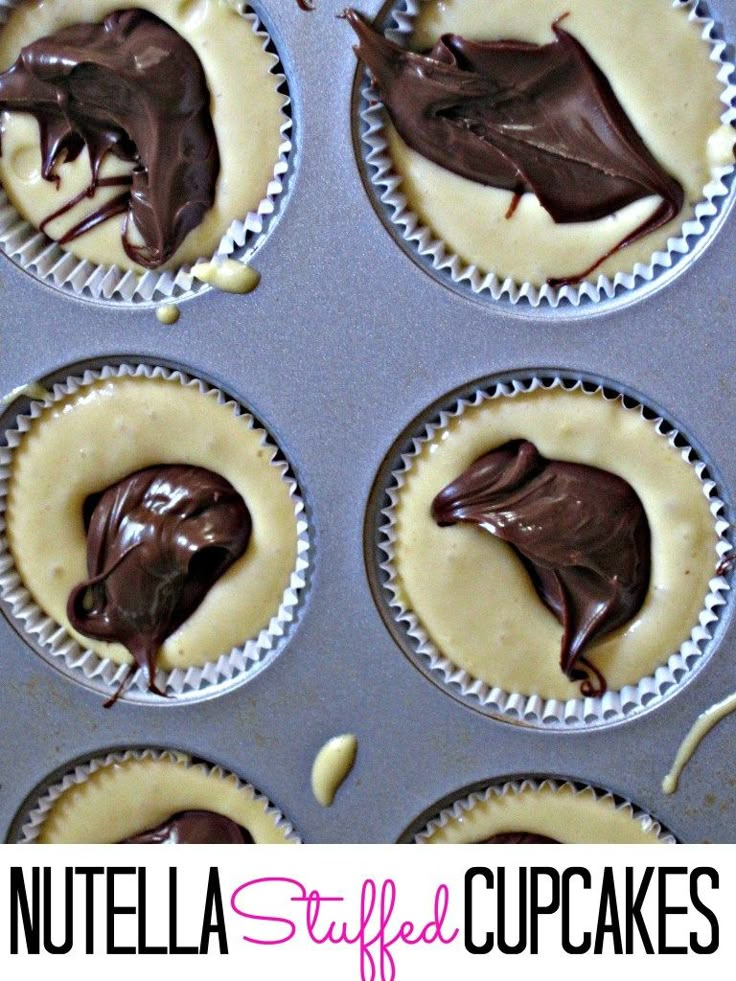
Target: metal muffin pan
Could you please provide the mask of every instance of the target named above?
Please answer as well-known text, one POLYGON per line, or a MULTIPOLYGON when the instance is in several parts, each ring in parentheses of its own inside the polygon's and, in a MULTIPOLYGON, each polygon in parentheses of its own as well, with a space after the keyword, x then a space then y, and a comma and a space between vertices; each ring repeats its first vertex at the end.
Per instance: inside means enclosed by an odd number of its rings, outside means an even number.
MULTIPOLYGON (((258 788, 281 810, 306 842, 394 842, 453 799, 494 781, 530 775, 570 778, 612 791, 649 812, 684 842, 736 842, 735 717, 725 720, 708 737, 684 773, 678 793, 666 798, 659 789, 682 737, 700 712, 736 689, 733 591, 716 628, 713 654, 687 684, 652 710, 606 728, 552 733, 498 721, 451 697, 414 667, 386 628, 369 586, 366 559, 369 498, 386 456, 412 421, 452 392, 494 375, 552 370, 609 378, 620 388, 640 394, 681 424, 710 468, 731 521, 736 472, 734 320, 736 297, 731 289, 736 223, 731 215, 696 261, 659 291, 589 317, 560 308, 541 315, 502 303, 478 303, 448 289, 396 246, 366 194, 356 156, 351 100, 357 75, 351 31, 336 18, 345 0, 322 0, 310 15, 284 0, 258 0, 282 59, 293 101, 295 153, 279 216, 252 262, 263 278, 256 292, 244 298, 211 291, 182 303, 180 323, 164 328, 149 309, 85 302, 43 285, 4 258, 0 263, 0 389, 3 393, 81 362, 141 358, 202 375, 243 401, 267 425, 297 474, 309 509, 313 548, 310 590, 283 653, 248 683, 187 705, 120 703, 106 712, 101 695, 61 675, 40 658, 5 617, 0 618, 3 682, 0 688, 0 836, 6 840, 23 801, 74 763, 116 749, 145 746, 175 748, 229 769, 258 788), (330 810, 319 806, 310 793, 310 771, 315 754, 327 738, 350 730, 360 740, 356 765, 330 810)), ((736 0, 713 4, 727 37, 736 37, 736 0)), ((379 14, 381 0, 362 0, 358 7, 371 17, 379 14)))

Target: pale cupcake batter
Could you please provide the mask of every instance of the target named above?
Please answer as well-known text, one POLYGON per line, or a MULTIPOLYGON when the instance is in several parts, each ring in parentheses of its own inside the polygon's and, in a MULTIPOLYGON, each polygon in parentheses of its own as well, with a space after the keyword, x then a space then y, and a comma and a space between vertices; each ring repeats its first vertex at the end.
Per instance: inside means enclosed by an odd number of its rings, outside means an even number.
POLYGON ((218 262, 207 262, 197 263, 191 270, 194 278, 213 286, 217 289, 226 292, 242 295, 252 292, 258 285, 260 281, 260 275, 255 269, 231 259, 218 262))
POLYGON ((18 386, 0 399, 0 406, 6 406, 11 405, 16 400, 23 397, 31 399, 44 400, 49 396, 49 393, 39 382, 33 381, 24 385, 18 386))
POLYGON ((174 304, 161 304, 156 309, 156 317, 161 324, 167 326, 171 326, 177 323, 180 318, 180 308, 174 304))
POLYGON ((320 749, 314 761, 311 776, 312 790, 316 800, 324 807, 331 807, 337 792, 352 770, 357 752, 357 738, 351 734, 344 734, 332 738, 320 749))
POLYGON ((125 377, 99 381, 46 408, 14 452, 7 504, 7 538, 19 574, 37 604, 86 648, 121 664, 132 662, 126 648, 74 633, 66 614, 67 599, 74 586, 87 578, 86 541, 82 509, 86 497, 141 469, 163 463, 192 464, 226 477, 246 503, 253 521, 253 534, 244 555, 215 583, 199 607, 163 644, 158 664, 163 670, 201 665, 258 636, 277 613, 297 560, 297 521, 289 484, 283 477, 283 467, 272 464, 276 449, 263 443, 264 434, 214 398, 203 395, 196 386, 184 386, 175 380, 125 377))
POLYGON ((167 753, 159 757, 133 758, 97 769, 83 782, 64 791, 53 804, 41 827, 36 842, 40 844, 110 844, 119 842, 163 823, 175 814, 190 810, 205 810, 224 815, 250 832, 256 844, 291 844, 286 827, 278 825, 273 814, 267 814, 268 802, 256 796, 252 788, 242 785, 234 775, 200 765, 192 765, 187 756, 167 753))
POLYGON ((713 727, 729 715, 736 711, 736 693, 732 693, 728 697, 705 710, 697 719, 681 743, 671 768, 662 780, 662 791, 666 794, 673 794, 677 789, 682 772, 701 743, 713 727))
POLYGON ((425 837, 420 835, 422 843, 435 844, 479 843, 500 834, 511 832, 525 832, 543 836, 566 844, 663 844, 649 818, 635 819, 631 805, 617 805, 611 795, 600 796, 590 787, 579 789, 568 783, 560 785, 545 782, 537 786, 529 784, 506 786, 500 793, 492 792, 462 812, 461 818, 453 815, 425 837))
MULTIPOLYGON (((276 91, 278 81, 271 71, 276 61, 253 31, 252 24, 222 0, 124 0, 74 0, 30 0, 11 13, 7 25, 0 28, 0 69, 5 70, 15 61, 22 47, 34 40, 80 22, 100 22, 111 12, 122 9, 144 8, 168 23, 192 46, 203 67, 212 98, 211 111, 219 149, 221 166, 214 205, 200 225, 192 230, 171 261, 161 268, 174 268, 214 253, 231 223, 256 210, 266 193, 279 157, 284 97, 276 91)), ((59 188, 42 178, 38 123, 29 113, 2 113, 2 155, 0 159, 0 179, 13 205, 36 227, 63 204, 89 185, 91 176, 86 148, 77 160, 56 168, 62 182, 59 188)), ((121 244, 121 218, 117 216, 65 246, 68 251, 93 263, 140 270, 127 256, 121 244)), ((119 188, 99 188, 93 200, 87 199, 46 229, 51 237, 59 238, 85 215, 119 193, 119 188)), ((101 171, 103 177, 130 171, 131 165, 107 155, 101 171)))
POLYGON ((589 646, 585 655, 602 672, 611 691, 640 682, 677 651, 697 623, 717 561, 715 521, 695 470, 642 415, 598 394, 542 389, 487 401, 455 418, 413 457, 396 505, 394 583, 401 605, 414 613, 439 652, 474 678, 507 692, 564 700, 581 697, 579 686, 566 678, 559 667, 562 627, 538 596, 527 573, 511 547, 477 526, 438 527, 430 510, 435 496, 483 454, 514 439, 529 438, 545 457, 591 465, 618 475, 632 486, 644 506, 652 537, 651 584, 643 606, 630 622, 589 646))
MULTIPOLYGON (((715 169, 733 164, 734 130, 721 124, 723 85, 717 80, 718 64, 710 59, 711 48, 702 38, 702 25, 689 21, 687 9, 675 9, 665 0, 528 0, 523 4, 515 0, 432 0, 422 3, 410 44, 417 51, 429 50, 443 33, 455 33, 477 41, 511 39, 544 45, 553 39, 551 23, 568 11, 563 27, 582 44, 608 78, 623 108, 653 155, 685 189, 685 207, 676 219, 613 255, 594 271, 590 278, 632 270, 636 262, 648 263, 654 251, 666 249, 667 238, 678 234, 684 221, 691 217, 715 169)), ((524 194, 512 219, 505 218, 513 199, 513 193, 479 184, 435 165, 407 146, 389 125, 389 151, 410 209, 463 261, 505 279, 541 285, 548 279, 574 275, 587 268, 652 215, 660 199, 645 198, 600 221, 556 225, 533 194, 524 194)))

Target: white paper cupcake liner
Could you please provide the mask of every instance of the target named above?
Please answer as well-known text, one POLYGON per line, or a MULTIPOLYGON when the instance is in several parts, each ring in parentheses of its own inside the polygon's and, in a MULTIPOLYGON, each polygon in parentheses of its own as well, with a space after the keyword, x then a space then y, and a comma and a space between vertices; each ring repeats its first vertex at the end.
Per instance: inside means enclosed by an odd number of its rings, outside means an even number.
POLYGON ((607 691, 603 696, 574 698, 565 701, 505 691, 473 677, 436 646, 416 614, 402 603, 398 571, 394 565, 396 534, 396 505, 415 460, 426 443, 434 441, 439 433, 468 410, 495 399, 517 397, 541 389, 579 391, 589 396, 621 401, 621 411, 638 412, 696 472, 710 507, 717 537, 713 568, 731 548, 726 538, 731 526, 724 516, 725 505, 718 495, 716 484, 707 474, 707 466, 672 424, 632 398, 612 389, 584 379, 571 380, 556 376, 547 381, 537 377, 526 380, 515 379, 499 382, 487 390, 480 389, 441 412, 436 420, 426 424, 422 432, 411 439, 410 448, 401 454, 401 466, 391 473, 386 491, 389 505, 382 509, 378 545, 385 558, 380 564, 391 613, 408 638, 407 650, 412 658, 430 669, 435 680, 452 693, 463 697, 493 715, 535 726, 571 728, 620 721, 641 709, 655 705, 663 696, 689 679, 702 662, 730 586, 726 578, 714 572, 702 609, 688 639, 651 675, 618 691, 607 691))
POLYGON ((271 465, 279 470, 293 502, 297 534, 297 561, 279 605, 268 625, 256 637, 245 639, 241 645, 202 665, 156 672, 156 685, 173 699, 165 700, 148 691, 148 673, 139 667, 125 691, 125 700, 167 705, 203 694, 213 694, 249 679, 270 663, 281 650, 287 635, 298 614, 310 570, 310 531, 298 485, 279 447, 248 411, 216 388, 181 371, 144 364, 124 365, 85 370, 80 377, 69 377, 64 383, 54 384, 46 399, 34 401, 5 434, 7 445, 0 448, 0 597, 11 617, 46 660, 70 677, 112 696, 127 673, 129 665, 119 664, 84 647, 64 628, 39 607, 23 582, 8 546, 6 531, 6 512, 8 487, 13 465, 13 454, 34 422, 47 407, 99 380, 129 377, 161 379, 198 390, 203 396, 229 408, 244 426, 261 434, 261 445, 276 453, 271 465))
MULTIPOLYGON (((48 787, 34 804, 19 818, 20 828, 15 844, 35 844, 42 827, 58 799, 67 791, 86 782, 92 774, 109 766, 135 760, 169 760, 190 768, 196 768, 214 778, 225 778, 234 776, 218 766, 195 762, 186 754, 174 751, 146 749, 114 752, 78 765, 59 781, 48 787)), ((302 843, 292 825, 278 809, 252 786, 236 777, 238 789, 250 796, 251 800, 264 805, 266 815, 273 820, 274 827, 281 831, 288 842, 302 843)))
POLYGON ((575 795, 594 793, 596 800, 605 803, 611 803, 617 811, 627 813, 633 821, 639 823, 644 831, 654 836, 660 843, 677 844, 677 839, 654 818, 627 800, 609 792, 600 790, 577 782, 548 779, 541 780, 525 779, 491 785, 483 791, 475 792, 444 809, 421 830, 414 838, 415 844, 426 844, 432 836, 449 825, 463 820, 465 816, 476 807, 497 798, 520 793, 526 790, 537 791, 545 787, 555 792, 562 790, 572 790, 575 795))
MULTIPOLYGON (((691 217, 683 223, 679 236, 668 238, 666 250, 654 252, 648 264, 636 263, 631 271, 618 272, 612 279, 601 274, 596 279, 558 286, 532 284, 498 276, 462 259, 411 211, 402 189, 402 177, 395 171, 385 130, 387 119, 378 89, 368 79, 362 89, 363 102, 361 138, 368 175, 377 199, 405 245, 435 272, 459 288, 475 295, 517 304, 525 300, 533 309, 545 304, 554 309, 564 302, 576 307, 585 301, 597 303, 634 290, 660 284, 684 267, 686 258, 702 250, 718 228, 732 198, 734 165, 716 169, 691 217)), ((732 81, 734 66, 728 59, 728 48, 706 3, 701 0, 671 0, 673 8, 687 8, 690 20, 700 25, 703 40, 710 48, 710 60, 720 65, 717 77, 724 88, 720 98, 725 106, 720 122, 736 126, 736 86, 732 81)), ((398 0, 392 12, 392 22, 385 35, 397 44, 406 45, 424 0, 398 0)))
MULTIPOLYGON (((148 270, 143 273, 97 264, 79 258, 59 245, 21 216, 0 186, 0 249, 17 265, 48 285, 82 298, 131 304, 150 304, 167 300, 185 300, 211 288, 193 276, 191 270, 199 262, 230 258, 247 264, 267 233, 270 219, 276 210, 277 200, 285 188, 290 167, 292 118, 287 80, 273 42, 253 7, 244 0, 228 0, 229 5, 249 22, 263 49, 272 60, 274 87, 283 94, 281 132, 282 138, 272 176, 265 193, 255 210, 242 217, 236 216, 222 238, 214 255, 201 257, 178 268, 164 271, 148 270)), ((22 5, 26 0, 0 0, 0 32, 11 10, 22 5)))

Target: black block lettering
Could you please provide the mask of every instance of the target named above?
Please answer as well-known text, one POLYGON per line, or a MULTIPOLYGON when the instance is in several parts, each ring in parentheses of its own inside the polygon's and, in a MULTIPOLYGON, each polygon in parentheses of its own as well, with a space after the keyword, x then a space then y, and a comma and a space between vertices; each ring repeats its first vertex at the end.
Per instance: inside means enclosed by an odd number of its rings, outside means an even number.
POLYGON ((483 878, 486 884, 486 888, 490 890, 494 888, 494 878, 490 869, 483 867, 474 867, 467 869, 464 879, 464 944, 467 951, 472 954, 488 954, 494 947, 494 934, 488 931, 482 944, 476 944, 472 939, 473 921, 473 879, 478 878, 483 878))

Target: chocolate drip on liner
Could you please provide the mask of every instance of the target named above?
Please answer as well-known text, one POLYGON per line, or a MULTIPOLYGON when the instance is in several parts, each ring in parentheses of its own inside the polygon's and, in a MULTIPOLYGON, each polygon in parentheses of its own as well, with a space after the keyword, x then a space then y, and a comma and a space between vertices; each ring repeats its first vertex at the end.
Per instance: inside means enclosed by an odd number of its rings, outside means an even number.
POLYGON ((154 682, 160 644, 193 614, 214 584, 246 552, 253 525, 245 502, 226 479, 198 466, 166 465, 140 470, 86 500, 84 510, 89 578, 75 587, 68 598, 67 615, 73 628, 87 637, 124 644, 135 660, 106 707, 111 707, 121 696, 140 667, 148 671, 150 692, 163 695, 154 682))
POLYGON ((177 813, 155 828, 147 830, 123 840, 120 844, 239 844, 255 844, 250 832, 224 815, 204 810, 191 810, 177 813))
POLYGON ((736 565, 736 550, 731 550, 724 555, 720 560, 717 566, 716 571, 717 575, 724 576, 728 574, 736 565))
POLYGON ((548 282, 554 286, 578 283, 619 250, 666 224, 681 211, 685 199, 682 186, 657 163, 626 114, 604 74, 576 39, 559 25, 565 14, 552 25, 555 41, 543 46, 512 40, 474 42, 453 34, 444 35, 430 52, 419 54, 401 48, 374 30, 352 9, 343 13, 359 37, 356 53, 369 69, 397 132, 408 145, 427 159, 467 179, 514 193, 506 218, 512 219, 520 196, 532 192, 557 224, 596 221, 648 196, 663 198, 651 216, 585 271, 548 282))
POLYGON ((124 214, 122 241, 127 256, 146 268, 158 268, 171 258, 192 229, 198 226, 214 203, 220 160, 210 109, 211 99, 203 69, 194 50, 174 29, 151 13, 139 9, 117 11, 107 16, 101 24, 77 24, 26 45, 14 65, 0 75, 0 109, 28 112, 35 116, 40 126, 43 179, 60 184, 55 168, 64 161, 73 162, 86 146, 89 154, 93 180, 86 191, 44 221, 45 225, 106 184, 100 177, 101 164, 108 153, 133 164, 129 190, 97 209, 63 236, 59 244, 66 244, 115 215, 124 214), (142 237, 143 245, 131 240, 132 227, 142 237))
POLYGON ((583 697, 598 697, 607 691, 606 679, 583 655, 590 643, 630 621, 640 609, 647 595, 650 578, 650 531, 644 508, 632 487, 622 478, 596 467, 545 459, 531 441, 515 440, 485 454, 435 497, 432 507, 433 519, 442 527, 464 522, 475 524, 509 544, 522 562, 541 600, 563 625, 559 667, 571 681, 580 681, 583 697))

